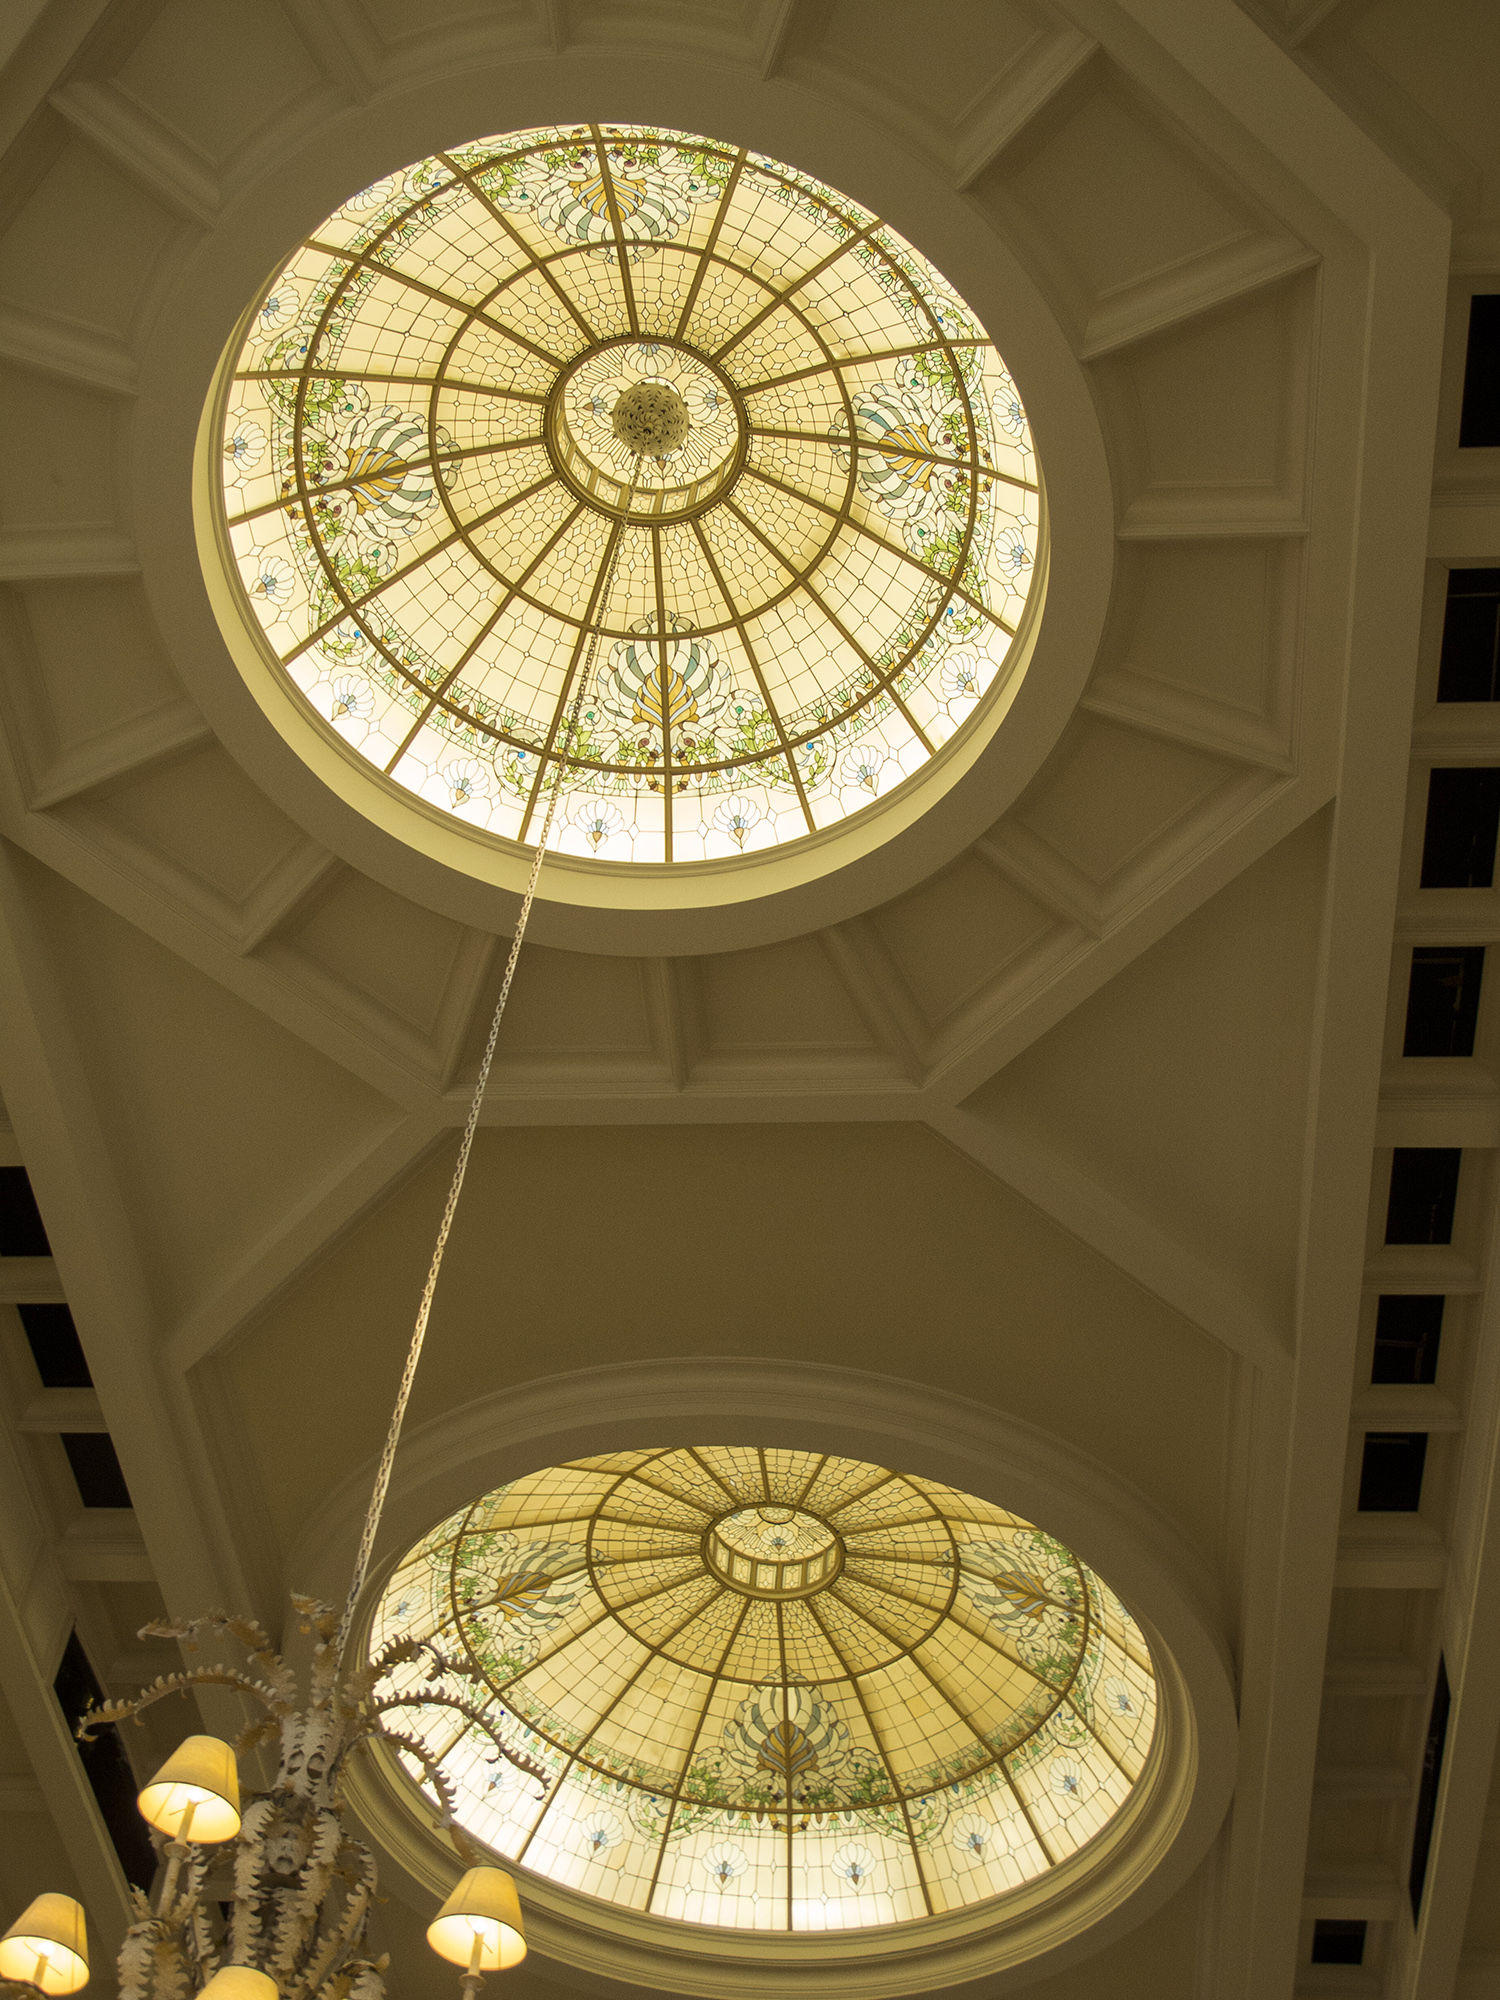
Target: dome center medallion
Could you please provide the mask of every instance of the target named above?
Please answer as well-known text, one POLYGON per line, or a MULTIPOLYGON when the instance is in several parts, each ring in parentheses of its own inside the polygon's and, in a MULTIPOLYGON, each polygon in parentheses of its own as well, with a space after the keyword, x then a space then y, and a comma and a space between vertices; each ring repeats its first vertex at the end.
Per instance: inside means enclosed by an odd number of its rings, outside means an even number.
POLYGON ((756 1505, 738 1509, 718 1519, 704 1536, 704 1556, 711 1573, 733 1589, 748 1596, 783 1599, 807 1596, 833 1582, 843 1568, 844 1548, 838 1533, 817 1515, 784 1505, 756 1505))
POLYGON ((737 394, 724 374, 693 349, 670 342, 629 339, 604 341, 564 368, 549 395, 543 430, 554 466, 578 498, 609 515, 625 514, 632 523, 668 523, 695 516, 720 499, 738 478, 744 457, 746 429, 737 394))

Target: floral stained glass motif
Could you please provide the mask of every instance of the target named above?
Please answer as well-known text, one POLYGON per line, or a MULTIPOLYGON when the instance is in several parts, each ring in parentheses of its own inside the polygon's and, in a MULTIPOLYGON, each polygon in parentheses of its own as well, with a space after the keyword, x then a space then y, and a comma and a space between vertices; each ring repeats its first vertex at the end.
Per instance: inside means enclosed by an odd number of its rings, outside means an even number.
MULTIPOLYGON (((370 1647, 413 1636, 469 1661, 516 1764, 415 1698, 407 1726, 455 1789, 464 1828, 505 1860, 613 1905, 688 1923, 777 1933, 900 1925, 1002 1896, 1078 1853, 1118 1814, 1146 1765, 1156 1727, 1155 1676, 1144 1634, 1105 1583, 1052 1537, 999 1507, 931 1481, 848 1460, 795 1451, 710 1448, 625 1452, 548 1469, 501 1488, 441 1524, 396 1568, 377 1611, 370 1647)), ((407 1670, 414 1698, 426 1674, 420 1659, 407 1670)))
POLYGON ((577 125, 478 141, 388 177, 351 199, 299 249, 252 313, 223 408, 224 522, 247 605, 280 666, 329 729, 394 783, 470 826, 519 841, 538 838, 550 788, 561 785, 553 842, 584 859, 665 864, 730 859, 812 834, 874 804, 928 763, 1004 678, 1040 551, 1040 490, 1027 422, 1015 385, 975 316, 936 270, 877 216, 805 174, 746 150, 659 128, 577 125), (645 384, 686 428, 675 448, 637 457, 616 428, 615 409, 645 384))

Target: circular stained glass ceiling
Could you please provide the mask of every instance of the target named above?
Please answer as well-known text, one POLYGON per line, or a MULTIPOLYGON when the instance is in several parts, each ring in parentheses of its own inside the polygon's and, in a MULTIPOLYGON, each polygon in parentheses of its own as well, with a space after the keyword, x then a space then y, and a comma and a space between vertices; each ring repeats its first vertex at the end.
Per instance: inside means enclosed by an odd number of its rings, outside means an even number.
MULTIPOLYGON (((763 1932, 810 1932, 912 1923, 1002 1896, 1075 1856, 1118 1815, 1145 1766, 1156 1722, 1155 1673, 1143 1634, 1105 1583, 1045 1532, 974 1496, 865 1463, 802 1452, 717 1447, 620 1453, 548 1469, 501 1488, 438 1526, 395 1570, 374 1617, 371 1651, 402 1638, 431 1641, 475 1670, 481 1709, 518 1764, 448 1710, 413 1707, 400 1718, 454 1787, 460 1823, 504 1859, 610 1905, 681 1922, 763 1932)), ((421 1658, 402 1670, 414 1694, 427 1679, 421 1658)))
POLYGON ((1027 422, 1013 381, 973 313, 921 254, 861 205, 789 167, 730 145, 652 127, 580 126, 531 131, 455 148, 365 189, 315 231, 257 306, 228 384, 222 435, 224 521, 235 575, 276 662, 325 724, 392 782, 466 824, 523 842, 539 839, 551 790, 561 787, 551 843, 588 860, 663 864, 720 860, 808 837, 894 792, 969 722, 1005 671, 1039 555, 1039 491, 1027 422))

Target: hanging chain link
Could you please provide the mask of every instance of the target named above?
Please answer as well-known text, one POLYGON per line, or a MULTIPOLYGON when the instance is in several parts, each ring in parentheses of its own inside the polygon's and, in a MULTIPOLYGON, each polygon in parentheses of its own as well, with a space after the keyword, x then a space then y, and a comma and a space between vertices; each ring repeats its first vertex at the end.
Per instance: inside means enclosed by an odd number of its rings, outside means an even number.
POLYGON ((545 813, 459 1149, 456 1164, 363 1527, 349 1591, 336 1640, 336 1658, 342 1659, 358 1600, 367 1577, 413 1384, 424 1344, 432 1304, 447 1242, 464 1181, 499 1033, 562 790, 564 759, 574 742, 612 592, 640 468, 640 454, 633 459, 630 482, 579 673, 577 686, 554 760, 555 776, 549 790, 545 813))

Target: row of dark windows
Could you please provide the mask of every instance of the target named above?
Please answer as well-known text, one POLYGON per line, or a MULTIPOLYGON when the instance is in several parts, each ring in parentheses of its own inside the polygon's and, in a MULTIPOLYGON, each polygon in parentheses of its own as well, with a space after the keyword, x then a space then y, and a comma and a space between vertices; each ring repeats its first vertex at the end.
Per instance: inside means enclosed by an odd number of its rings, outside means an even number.
MULTIPOLYGON (((128 1881, 149 1887, 157 1866, 152 1842, 135 1803, 138 1786, 117 1728, 105 1728, 89 1743, 78 1743, 77 1748, 84 1772, 128 1881)), ((53 1682, 55 1696, 71 1731, 87 1708, 102 1703, 105 1694, 75 1629, 70 1635, 53 1682)))
POLYGON ((1471 298, 1459 437, 1460 448, 1467 449, 1500 446, 1500 294, 1478 294, 1471 298))
MULTIPOLYGON (((1435 1382, 1445 1303, 1444 1295, 1391 1294, 1379 1297, 1371 1378, 1373 1384, 1430 1384, 1435 1382)), ((1359 1512, 1416 1512, 1420 1509, 1428 1446, 1428 1433, 1371 1431, 1364 1438, 1357 1506, 1359 1512)))
MULTIPOLYGON (((136 1806, 136 1781, 117 1731, 109 1728, 90 1743, 77 1745, 80 1761, 128 1880, 149 1885, 156 1869, 156 1856, 136 1806)), ((41 1385, 51 1389, 93 1388, 93 1381, 70 1308, 64 1303, 27 1303, 17 1309, 41 1385)), ((63 1432, 60 1438, 83 1505, 87 1508, 122 1508, 133 1504, 112 1441, 106 1433, 63 1432)), ((0 1257, 49 1257, 51 1246, 24 1166, 0 1167, 0 1257)), ((53 1681, 54 1694, 71 1729, 88 1706, 101 1702, 105 1694, 75 1629, 69 1636, 53 1681)))
MULTIPOLYGON (((1500 816, 1500 769, 1447 767, 1430 774, 1421 873, 1423 887, 1492 887, 1500 816)), ((1419 947, 1413 952, 1402 1054, 1413 1057, 1469 1057, 1473 1053, 1485 953, 1483 947, 1419 947)), ((1437 694, 1440 704, 1500 701, 1500 568, 1449 571, 1437 694)), ((1461 1159, 1460 1149, 1402 1148, 1394 1156, 1385 1234, 1386 1243, 1448 1243, 1451 1239, 1461 1159)), ((1383 1295, 1379 1300, 1371 1381, 1376 1384, 1432 1384, 1435 1377, 1445 1301, 1443 1295, 1383 1295)), ((1466 448, 1500 445, 1500 294, 1472 299, 1459 445, 1466 448)), ((1429 1439, 1422 1432, 1371 1432, 1364 1439, 1358 1504, 1360 1511, 1417 1511, 1429 1439)), ((1408 1881, 1413 1914, 1419 1914, 1434 1819, 1450 1699, 1445 1667, 1440 1659, 1420 1782, 1408 1881)), ((1318 1919, 1313 1926, 1312 1963, 1357 1966, 1365 1961, 1366 1920, 1318 1919)))
MULTIPOLYGON (((1385 1233, 1386 1244, 1444 1244, 1451 1243, 1462 1156, 1459 1148, 1396 1148, 1393 1154, 1385 1233)), ((1371 1379, 1374 1384, 1430 1384, 1435 1382, 1445 1303, 1442 1294, 1389 1294, 1379 1298, 1371 1379)), ((1357 1507, 1360 1512, 1415 1512, 1420 1509, 1429 1434, 1417 1431, 1370 1432, 1364 1439, 1357 1507)))
MULTIPOLYGON (((1451 1703, 1451 1692, 1444 1659, 1440 1654, 1424 1746, 1414 1819, 1408 1879, 1409 1897, 1414 1921, 1420 1916, 1441 1779, 1451 1703)), ((1366 1920, 1318 1919, 1315 1923, 1310 1961, 1315 1964, 1362 1965, 1368 1932, 1366 1920)))
MULTIPOLYGON (((61 1303, 31 1303, 17 1308, 42 1387, 70 1389, 94 1386, 70 1308, 61 1303)), ((131 1499, 112 1439, 102 1432, 63 1432, 60 1437, 82 1504, 87 1508, 131 1507, 131 1499)), ((25 1167, 0 1167, 0 1256, 51 1256, 50 1246, 25 1167)))

